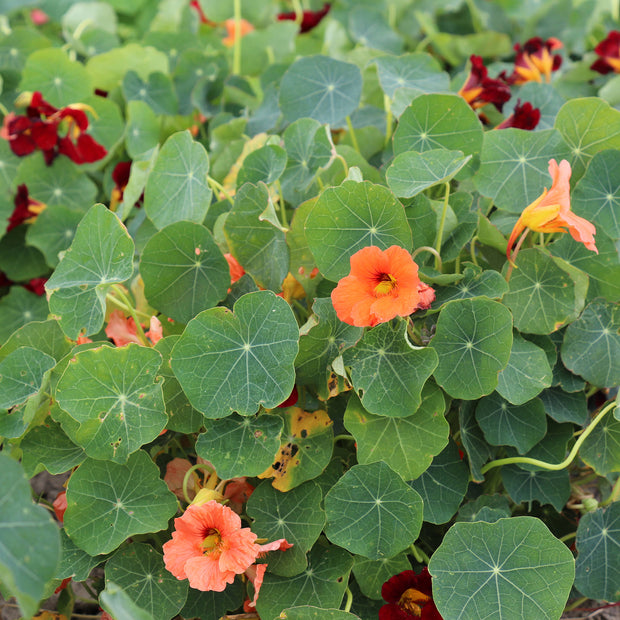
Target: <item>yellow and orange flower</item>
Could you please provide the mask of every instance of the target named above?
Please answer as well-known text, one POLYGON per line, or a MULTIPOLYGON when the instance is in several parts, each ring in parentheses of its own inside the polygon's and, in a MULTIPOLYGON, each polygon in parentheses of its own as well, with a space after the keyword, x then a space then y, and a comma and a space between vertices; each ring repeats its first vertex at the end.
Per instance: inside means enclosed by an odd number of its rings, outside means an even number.
POLYGON ((599 57, 589 68, 602 74, 607 74, 611 72, 620 73, 620 31, 614 30, 609 32, 608 36, 597 45, 594 50, 599 57))
POLYGON ((562 42, 553 37, 544 41, 539 37, 535 37, 528 40, 523 46, 517 43, 514 47, 517 54, 515 60, 515 67, 513 73, 507 77, 504 72, 498 76, 510 84, 520 85, 530 81, 543 82, 550 82, 552 73, 560 68, 562 61, 561 55, 551 53, 563 47, 562 42))
POLYGON ((351 268, 350 275, 341 279, 331 295, 333 305, 340 320, 354 326, 371 326, 388 321, 397 316, 407 316, 419 309, 427 309, 435 298, 434 290, 419 280, 418 267, 407 250, 397 246, 392 246, 384 251, 374 245, 358 250, 350 259, 351 268))
POLYGON ((470 72, 466 80, 458 94, 462 96, 473 109, 479 108, 492 103, 501 113, 503 105, 511 98, 510 88, 506 83, 499 79, 489 78, 487 70, 483 63, 482 57, 473 55, 470 58, 471 67, 470 72))
POLYGON ((244 19, 237 21, 234 19, 228 19, 224 22, 227 32, 227 36, 222 39, 222 43, 228 47, 232 47, 237 37, 242 38, 254 30, 254 26, 248 21, 244 19))
MULTIPOLYGON (((525 231, 531 230, 544 233, 569 232, 575 240, 582 243, 589 249, 598 253, 594 240, 595 226, 585 219, 574 214, 570 209, 570 184, 571 168, 568 161, 562 160, 559 165, 554 158, 549 163, 549 172, 552 178, 552 186, 550 190, 544 189, 543 193, 523 211, 512 231, 507 245, 507 258, 511 260, 512 248, 518 237, 525 231)), ((522 242, 522 238, 517 245, 516 253, 522 242)))

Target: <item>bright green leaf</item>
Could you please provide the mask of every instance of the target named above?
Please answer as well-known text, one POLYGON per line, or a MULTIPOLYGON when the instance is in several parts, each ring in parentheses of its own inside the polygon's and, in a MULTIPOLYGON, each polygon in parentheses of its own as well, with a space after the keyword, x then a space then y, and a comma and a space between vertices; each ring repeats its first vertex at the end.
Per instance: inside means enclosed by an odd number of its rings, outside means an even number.
POLYGON ((31 396, 37 393, 42 385, 45 373, 56 365, 56 361, 52 357, 36 349, 29 347, 19 347, 0 362, 0 408, 10 408, 25 401, 31 396))

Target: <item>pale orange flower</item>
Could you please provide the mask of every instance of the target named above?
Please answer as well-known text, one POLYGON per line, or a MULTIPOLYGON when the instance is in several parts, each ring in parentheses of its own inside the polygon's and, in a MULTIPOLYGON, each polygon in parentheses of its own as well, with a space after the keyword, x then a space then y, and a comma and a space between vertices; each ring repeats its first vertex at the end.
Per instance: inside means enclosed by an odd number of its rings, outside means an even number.
MULTIPOLYGON (((164 480, 171 491, 181 500, 185 500, 183 492, 183 482, 186 474, 193 465, 187 459, 179 458, 175 458, 166 464, 166 472, 164 476, 164 480)), ((199 481, 196 474, 192 472, 190 475, 187 487, 187 492, 190 500, 194 498, 199 488, 199 481)))
POLYGON ((244 19, 239 20, 238 32, 236 24, 237 24, 236 19, 228 19, 224 22, 227 32, 227 36, 221 40, 223 44, 228 47, 232 47, 233 46, 237 36, 243 37, 254 30, 254 26, 248 21, 244 19))
POLYGON ((408 251, 397 246, 392 246, 384 251, 375 246, 368 246, 355 253, 350 260, 351 268, 350 275, 342 278, 331 294, 332 302, 339 319, 346 323, 357 326, 371 326, 388 321, 397 316, 407 316, 419 309, 427 309, 435 298, 433 289, 419 280, 417 266, 408 251))
MULTIPOLYGON (((115 310, 110 313, 108 324, 105 329, 106 336, 112 340, 116 346, 120 347, 131 343, 144 344, 137 335, 137 329, 134 321, 132 317, 125 317, 124 313, 120 310, 115 310)), ((150 329, 145 335, 151 340, 152 344, 156 344, 162 337, 162 326, 160 321, 153 315, 150 320, 150 329)))
POLYGON ((507 259, 511 260, 512 248, 517 238, 525 231, 524 235, 517 245, 516 254, 528 230, 546 233, 569 232, 575 240, 582 243, 589 249, 598 253, 594 240, 595 226, 585 219, 574 214, 570 209, 570 184, 571 168, 568 161, 562 160, 558 166, 556 159, 550 159, 549 164, 549 173, 552 178, 552 186, 550 190, 544 189, 543 193, 523 211, 512 231, 507 245, 507 259))
POLYGON ((231 285, 240 279, 245 273, 243 268, 231 253, 225 253, 224 256, 228 262, 230 275, 231 279, 231 285))
POLYGON ((234 581, 235 575, 244 573, 255 561, 261 553, 288 545, 284 539, 265 545, 256 544, 257 536, 248 528, 241 528, 241 518, 228 507, 212 500, 202 504, 191 504, 182 516, 175 519, 175 530, 172 534, 172 539, 163 545, 165 567, 178 579, 188 579, 190 587, 204 591, 223 591, 227 585, 234 581))

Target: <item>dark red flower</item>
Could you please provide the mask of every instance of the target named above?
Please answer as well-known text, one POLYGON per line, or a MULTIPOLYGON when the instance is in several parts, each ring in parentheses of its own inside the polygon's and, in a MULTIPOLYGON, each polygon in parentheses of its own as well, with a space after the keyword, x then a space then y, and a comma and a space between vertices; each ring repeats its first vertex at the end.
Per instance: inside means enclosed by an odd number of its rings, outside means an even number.
POLYGON ((54 590, 54 594, 57 594, 66 588, 72 579, 72 577, 68 577, 68 578, 63 579, 60 585, 54 590))
POLYGON ((541 114, 540 109, 533 107, 530 102, 521 103, 519 98, 512 114, 506 118, 503 122, 496 126, 495 129, 503 129, 511 127, 527 130, 531 130, 535 128, 539 122, 541 114))
POLYGON ((514 48, 517 53, 515 60, 515 67, 513 73, 507 77, 504 71, 499 77, 509 84, 520 85, 530 81, 543 82, 543 77, 545 82, 550 82, 552 73, 560 68, 563 58, 557 54, 553 55, 552 52, 563 47, 562 42, 553 37, 544 41, 539 37, 535 37, 528 40, 523 46, 515 44, 514 48))
POLYGON ((23 285, 27 289, 39 296, 43 296, 45 293, 45 284, 48 278, 38 277, 40 278, 35 278, 31 279, 28 283, 23 285))
POLYGON ((425 566, 419 575, 412 570, 407 570, 390 578, 382 587, 382 598, 388 603, 379 609, 379 620, 410 620, 418 618, 422 620, 443 620, 432 599, 432 579, 425 566))
POLYGON ((198 0, 190 0, 190 6, 197 11, 200 21, 204 24, 208 24, 214 27, 216 24, 207 18, 198 0))
POLYGON ((610 72, 620 73, 620 32, 615 30, 608 33, 606 38, 599 43, 595 48, 595 53, 600 57, 591 65, 591 69, 602 74, 607 74, 610 72))
POLYGON ((17 187, 17 193, 14 200, 15 207, 13 212, 9 218, 9 224, 7 228, 7 232, 26 221, 33 219, 44 209, 46 205, 29 197, 27 186, 22 184, 17 187))
MULTIPOLYGON (((123 200, 124 191, 129 181, 131 166, 131 160, 117 163, 111 175, 115 185, 111 193, 110 210, 115 211, 118 206, 123 200)), ((143 194, 142 194, 136 204, 137 207, 141 206, 143 199, 143 194)))
POLYGON ((279 408, 284 408, 292 406, 296 404, 298 400, 298 392, 295 384, 291 393, 288 398, 278 405, 279 408))
POLYGON ((77 164, 94 162, 106 156, 107 150, 86 133, 89 123, 85 110, 91 108, 83 104, 74 104, 58 109, 44 100, 39 91, 32 94, 26 109, 26 114, 20 116, 10 113, 5 117, 0 136, 8 141, 12 151, 19 156, 26 156, 37 150, 42 150, 47 165, 51 165, 57 155, 64 154, 77 164))
POLYGON ((511 95, 510 90, 507 84, 499 79, 488 78, 487 68, 483 65, 483 61, 480 56, 472 55, 470 58, 471 68, 470 73, 459 93, 470 105, 474 110, 487 104, 492 103, 500 112, 505 103, 510 99, 511 95))
MULTIPOLYGON (((322 9, 315 11, 303 11, 303 16, 300 25, 300 33, 305 33, 313 29, 319 24, 329 11, 331 7, 331 3, 325 3, 322 9)), ((295 21, 297 17, 295 11, 279 13, 276 18, 281 21, 284 20, 290 20, 295 21)))

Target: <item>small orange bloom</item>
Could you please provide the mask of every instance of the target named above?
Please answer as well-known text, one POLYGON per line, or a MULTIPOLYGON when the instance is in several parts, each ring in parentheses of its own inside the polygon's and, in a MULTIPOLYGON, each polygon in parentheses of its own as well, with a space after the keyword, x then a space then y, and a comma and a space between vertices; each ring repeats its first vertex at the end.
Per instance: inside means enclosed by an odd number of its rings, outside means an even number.
POLYGON ((231 253, 225 253, 224 256, 228 262, 231 280, 231 285, 240 279, 245 273, 244 269, 235 258, 231 253))
MULTIPOLYGON (((144 344, 137 335, 137 329, 134 321, 132 317, 126 318, 121 310, 115 310, 110 313, 108 324, 105 329, 106 336, 112 340, 116 346, 120 347, 131 343, 144 344)), ((151 341, 154 346, 162 337, 162 329, 161 322, 156 317, 152 316, 150 320, 150 330, 145 334, 151 341)))
POLYGON ((237 36, 243 37, 254 30, 254 27, 251 23, 244 19, 239 20, 237 23, 235 19, 228 19, 224 22, 227 32, 227 36, 221 40, 223 44, 228 47, 232 47, 233 46, 237 36), (236 25, 238 23, 238 31, 236 25))
POLYGON ((264 545, 256 544, 257 535, 248 528, 241 528, 241 518, 231 509, 213 500, 201 504, 191 504, 182 516, 175 519, 175 530, 172 534, 172 539, 163 545, 165 567, 178 579, 188 579, 190 587, 203 591, 223 591, 227 585, 234 581, 235 575, 243 573, 251 567, 260 554, 275 549, 283 549, 291 546, 283 539, 264 545))
POLYGON ((552 186, 550 190, 544 189, 543 193, 523 211, 513 229, 508 241, 507 256, 510 261, 512 247, 519 236, 525 229, 546 233, 564 232, 568 231, 575 240, 581 242, 589 249, 598 253, 594 240, 595 226, 588 221, 576 215, 570 211, 570 184, 571 168, 568 161, 562 160, 559 165, 553 158, 549 162, 549 172, 552 178, 552 186))
POLYGON ((351 270, 350 275, 341 279, 331 295, 333 305, 340 320, 354 326, 371 326, 388 321, 397 316, 407 316, 419 309, 427 309, 435 298, 433 289, 420 281, 418 275, 418 267, 407 250, 394 245, 384 251, 375 246, 369 246, 358 251, 350 258, 351 270))

